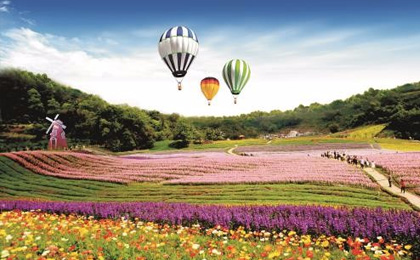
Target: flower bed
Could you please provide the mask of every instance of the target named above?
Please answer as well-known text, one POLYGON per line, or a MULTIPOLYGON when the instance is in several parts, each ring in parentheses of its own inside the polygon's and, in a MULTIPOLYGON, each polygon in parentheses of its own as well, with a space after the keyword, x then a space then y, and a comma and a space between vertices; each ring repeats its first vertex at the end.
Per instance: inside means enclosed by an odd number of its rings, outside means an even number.
POLYGON ((0 214, 0 259, 35 259, 39 260, 60 259, 96 259, 100 260, 111 259, 130 259, 134 260, 155 259, 307 259, 327 260, 332 259, 379 259, 383 260, 402 259, 409 259, 411 245, 395 244, 378 237, 373 240, 357 238, 346 238, 322 235, 317 237, 306 235, 299 236, 293 231, 268 232, 264 231, 246 231, 242 228, 228 229, 218 226, 211 228, 203 228, 199 225, 188 227, 129 220, 123 219, 96 219, 73 215, 62 215, 37 212, 8 211, 0 214))
POLYGON ((223 153, 204 153, 190 154, 179 157, 172 157, 165 155, 162 159, 157 156, 151 159, 131 157, 127 158, 91 155, 87 154, 64 152, 41 152, 21 152, 0 154, 17 162, 32 171, 41 174, 74 179, 86 179, 125 183, 137 181, 147 182, 184 183, 266 183, 289 182, 314 182, 332 184, 341 184, 360 185, 368 187, 377 187, 362 171, 351 166, 329 160, 324 160, 317 156, 309 156, 301 154, 290 154, 253 157, 230 156, 223 153))

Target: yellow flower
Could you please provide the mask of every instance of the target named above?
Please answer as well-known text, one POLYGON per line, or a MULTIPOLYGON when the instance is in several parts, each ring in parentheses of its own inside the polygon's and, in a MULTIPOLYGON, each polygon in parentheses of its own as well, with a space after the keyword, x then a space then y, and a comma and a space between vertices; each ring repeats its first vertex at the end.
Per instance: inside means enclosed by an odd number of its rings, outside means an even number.
POLYGON ((84 228, 80 228, 79 231, 81 237, 83 237, 89 232, 88 229, 84 228))
POLYGON ((410 250, 412 247, 412 245, 407 245, 403 247, 407 250, 410 250))
POLYGON ((268 257, 271 259, 276 257, 280 256, 280 252, 279 251, 275 251, 271 253, 270 253, 268 257))

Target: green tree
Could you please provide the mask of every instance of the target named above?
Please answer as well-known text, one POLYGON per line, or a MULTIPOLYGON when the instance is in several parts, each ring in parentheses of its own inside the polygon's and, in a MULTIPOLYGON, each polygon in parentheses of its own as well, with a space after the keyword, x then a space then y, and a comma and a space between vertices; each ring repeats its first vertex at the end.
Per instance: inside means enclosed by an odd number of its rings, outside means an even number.
POLYGON ((177 148, 181 148, 188 147, 191 141, 197 138, 198 134, 195 128, 189 123, 184 120, 179 120, 174 130, 174 135, 173 140, 175 140, 176 141, 171 144, 171 146, 177 148))
POLYGON ((27 91, 28 101, 28 113, 33 119, 38 120, 45 114, 45 110, 42 102, 40 93, 34 88, 32 88, 27 91))
POLYGON ((56 98, 52 98, 47 101, 47 114, 51 116, 54 114, 59 113, 60 108, 60 104, 54 99, 56 98))

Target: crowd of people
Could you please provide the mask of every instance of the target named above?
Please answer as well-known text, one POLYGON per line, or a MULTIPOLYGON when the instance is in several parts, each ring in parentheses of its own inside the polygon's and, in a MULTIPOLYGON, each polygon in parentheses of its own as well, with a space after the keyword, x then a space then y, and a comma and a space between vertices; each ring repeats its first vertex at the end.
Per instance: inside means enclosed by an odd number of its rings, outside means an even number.
MULTIPOLYGON (((323 153, 322 152, 321 157, 322 157, 344 161, 348 163, 356 166, 360 166, 362 169, 367 167, 374 168, 376 167, 374 160, 370 161, 366 158, 360 157, 356 155, 351 155, 344 152, 331 151, 327 151, 323 153)), ((401 178, 400 183, 401 193, 405 193, 406 189, 406 185, 405 181, 401 178)), ((389 187, 392 187, 392 176, 393 175, 389 174, 388 179, 388 183, 389 187)))
POLYGON ((376 166, 374 161, 370 161, 366 158, 356 156, 358 155, 353 155, 347 154, 344 152, 339 152, 335 151, 331 152, 332 151, 327 151, 323 153, 322 152, 321 157, 323 157, 330 158, 342 161, 346 161, 348 163, 356 166, 360 166, 362 168, 368 167, 375 168, 376 166))

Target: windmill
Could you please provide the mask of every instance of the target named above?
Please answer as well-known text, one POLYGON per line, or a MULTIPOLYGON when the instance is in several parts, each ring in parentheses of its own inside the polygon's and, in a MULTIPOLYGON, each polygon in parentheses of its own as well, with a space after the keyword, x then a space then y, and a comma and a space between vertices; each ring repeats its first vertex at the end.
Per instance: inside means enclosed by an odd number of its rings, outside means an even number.
POLYGON ((46 117, 47 120, 51 122, 51 124, 46 133, 47 135, 51 130, 48 148, 50 150, 64 149, 67 148, 67 144, 64 130, 66 127, 61 120, 58 119, 59 114, 57 114, 54 119, 54 120, 48 117, 46 117))

